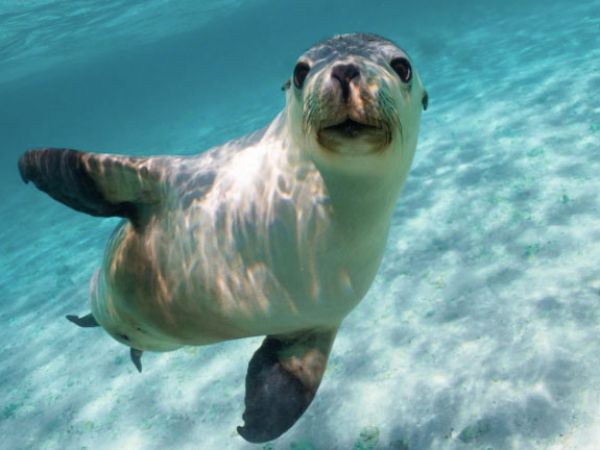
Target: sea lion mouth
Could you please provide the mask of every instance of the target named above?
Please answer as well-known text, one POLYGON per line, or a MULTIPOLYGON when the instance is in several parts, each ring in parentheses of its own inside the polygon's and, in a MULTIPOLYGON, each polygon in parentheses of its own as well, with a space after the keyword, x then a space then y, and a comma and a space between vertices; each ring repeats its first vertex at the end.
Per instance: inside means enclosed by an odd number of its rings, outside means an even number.
POLYGON ((319 132, 332 133, 340 134, 346 137, 351 138, 355 138, 360 134, 364 132, 375 132, 383 129, 382 127, 359 122, 348 118, 343 121, 339 123, 332 125, 327 126, 322 128, 319 132))
POLYGON ((367 123, 354 120, 347 116, 344 120, 322 126, 317 133, 317 138, 321 146, 329 150, 334 152, 352 155, 359 155, 371 153, 381 150, 385 146, 390 143, 391 137, 389 130, 383 123, 367 123))

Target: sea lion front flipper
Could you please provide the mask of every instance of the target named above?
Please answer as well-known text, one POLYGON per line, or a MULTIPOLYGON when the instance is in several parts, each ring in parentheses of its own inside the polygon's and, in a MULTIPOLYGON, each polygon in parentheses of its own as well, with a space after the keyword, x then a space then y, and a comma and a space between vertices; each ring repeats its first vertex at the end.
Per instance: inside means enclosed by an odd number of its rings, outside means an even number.
POLYGON ((31 181, 40 189, 55 199, 76 210, 96 216, 118 216, 130 219, 135 226, 143 225, 144 216, 150 207, 159 203, 164 196, 164 180, 167 170, 173 159, 168 157, 132 157, 107 154, 88 153, 69 149, 46 148, 29 150, 22 155, 17 164, 22 178, 26 183, 31 181))
POLYGON ((66 315, 66 319, 81 327, 98 327, 100 326, 91 312, 89 314, 85 316, 79 317, 75 315, 66 315))
POLYGON ((142 372, 142 368, 141 359, 143 352, 144 351, 132 348, 130 350, 130 357, 133 363, 137 369, 140 373, 142 372))
POLYGON ((312 330, 290 335, 267 336, 260 347, 254 354, 249 364, 246 378, 245 411, 243 415, 244 426, 237 428, 238 433, 249 442, 258 443, 275 439, 286 431, 295 423, 308 407, 315 395, 324 373, 329 353, 338 328, 327 330, 312 330))

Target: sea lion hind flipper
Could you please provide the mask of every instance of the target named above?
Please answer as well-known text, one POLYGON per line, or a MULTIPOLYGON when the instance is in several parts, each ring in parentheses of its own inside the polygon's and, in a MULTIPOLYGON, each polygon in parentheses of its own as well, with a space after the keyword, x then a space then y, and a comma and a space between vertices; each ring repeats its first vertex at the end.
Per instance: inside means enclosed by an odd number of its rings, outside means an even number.
POLYGON ((97 154, 68 149, 45 148, 29 150, 22 155, 17 164, 22 178, 26 183, 31 181, 40 189, 55 199, 76 210, 95 216, 118 216, 126 218, 136 225, 142 225, 145 213, 151 206, 159 203, 163 197, 165 168, 169 163, 170 157, 132 157, 107 154, 97 154))
POLYGON ((275 439, 291 428, 308 407, 315 395, 324 373, 328 356, 338 328, 330 330, 310 331, 283 336, 267 336, 260 347, 254 354, 249 364, 246 378, 245 411, 243 415, 244 425, 237 428, 238 433, 249 442, 258 443, 275 439))
POLYGON ((80 327, 98 327, 100 326, 91 312, 85 316, 79 317, 75 315, 67 315, 66 318, 67 319, 80 327))
POLYGON ((130 348, 130 357, 132 362, 138 371, 139 372, 141 373, 142 371, 141 356, 142 358, 143 351, 138 349, 130 348))

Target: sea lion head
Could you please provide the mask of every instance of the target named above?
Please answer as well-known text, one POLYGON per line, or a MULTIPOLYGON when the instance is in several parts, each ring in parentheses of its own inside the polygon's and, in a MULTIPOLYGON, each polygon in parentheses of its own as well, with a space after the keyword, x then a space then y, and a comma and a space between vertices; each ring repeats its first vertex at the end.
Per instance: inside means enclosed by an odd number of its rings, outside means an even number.
POLYGON ((294 139, 311 157, 317 165, 340 165, 340 157, 347 168, 361 171, 373 166, 397 165, 410 166, 416 145, 421 110, 427 107, 428 97, 414 64, 406 53, 392 42, 373 34, 354 33, 338 35, 317 44, 300 56, 289 79, 283 87, 288 91, 286 108, 294 139))

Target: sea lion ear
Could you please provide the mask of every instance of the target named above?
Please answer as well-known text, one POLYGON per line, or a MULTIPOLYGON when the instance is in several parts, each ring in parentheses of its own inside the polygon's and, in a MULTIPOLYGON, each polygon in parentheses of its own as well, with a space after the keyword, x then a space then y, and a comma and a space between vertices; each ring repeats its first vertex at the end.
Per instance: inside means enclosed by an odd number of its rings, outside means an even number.
POLYGON ((287 91, 291 86, 291 80, 288 79, 282 86, 281 89, 283 91, 287 91))
POLYGON ((422 102, 423 110, 427 110, 429 101, 428 96, 428 95, 427 91, 424 91, 423 94, 422 98, 422 102))
POLYGON ((267 336, 250 361, 246 377, 245 411, 242 417, 245 423, 243 427, 237 427, 238 433, 249 442, 260 443, 275 439, 291 428, 309 406, 316 393, 324 373, 329 353, 338 328, 317 332, 313 330, 288 335, 267 336))
POLYGON ((143 226, 150 210, 160 204, 165 196, 165 179, 173 159, 166 157, 156 157, 140 158, 106 154, 89 153, 68 149, 45 148, 26 151, 19 160, 18 166, 22 178, 26 183, 30 181, 53 198, 74 209, 95 216, 119 216, 129 219, 136 228, 143 226))

